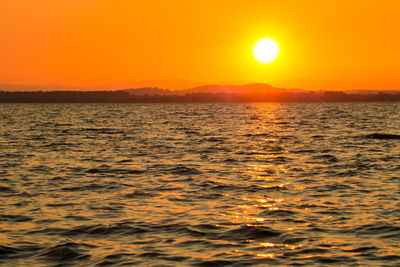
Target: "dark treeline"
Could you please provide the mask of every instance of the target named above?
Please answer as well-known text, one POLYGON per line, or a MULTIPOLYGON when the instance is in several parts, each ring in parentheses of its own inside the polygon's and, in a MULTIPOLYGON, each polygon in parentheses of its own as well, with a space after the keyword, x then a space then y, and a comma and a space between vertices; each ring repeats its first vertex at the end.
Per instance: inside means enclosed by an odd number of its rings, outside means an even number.
POLYGON ((29 92, 12 92, 0 91, 0 103, 190 103, 201 102, 205 103, 228 102, 367 102, 386 101, 391 102, 400 101, 400 93, 386 93, 382 92, 374 94, 349 94, 342 92, 307 91, 301 92, 293 92, 289 91, 276 93, 254 94, 240 94, 212 93, 200 93, 181 95, 132 95, 125 91, 49 91, 45 92, 41 91, 29 92))

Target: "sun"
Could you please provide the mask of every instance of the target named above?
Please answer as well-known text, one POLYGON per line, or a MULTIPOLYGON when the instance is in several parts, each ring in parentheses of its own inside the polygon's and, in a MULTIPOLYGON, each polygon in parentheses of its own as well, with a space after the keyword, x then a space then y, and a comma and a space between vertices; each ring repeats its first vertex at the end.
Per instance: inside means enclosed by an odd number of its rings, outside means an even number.
POLYGON ((273 62, 278 58, 279 54, 279 46, 277 42, 274 39, 270 38, 263 38, 256 42, 256 43, 253 48, 253 55, 255 59, 259 62, 263 64, 268 64, 273 62))

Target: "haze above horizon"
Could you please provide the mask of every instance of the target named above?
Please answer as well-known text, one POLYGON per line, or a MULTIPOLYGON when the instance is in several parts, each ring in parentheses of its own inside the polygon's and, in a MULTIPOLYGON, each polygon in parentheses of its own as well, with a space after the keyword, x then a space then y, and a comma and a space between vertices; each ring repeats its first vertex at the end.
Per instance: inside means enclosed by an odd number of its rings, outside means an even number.
POLYGON ((204 1, 200 3, 178 0, 165 1, 93 0, 5 0, 0 2, 0 28, 2 35, 0 46, 0 84, 57 84, 67 87, 94 87, 107 84, 109 90, 133 87, 152 86, 173 89, 182 89, 209 84, 220 84, 267 83, 275 87, 336 90, 363 89, 378 89, 387 90, 400 89, 399 47, 400 36, 397 32, 400 22, 397 15, 400 11, 400 2, 386 0, 380 1, 337 1, 330 3, 309 0, 284 2, 255 0, 249 1, 204 1), (273 38, 279 44, 280 54, 276 61, 266 65, 258 63, 252 55, 252 48, 256 42, 265 37, 273 38))

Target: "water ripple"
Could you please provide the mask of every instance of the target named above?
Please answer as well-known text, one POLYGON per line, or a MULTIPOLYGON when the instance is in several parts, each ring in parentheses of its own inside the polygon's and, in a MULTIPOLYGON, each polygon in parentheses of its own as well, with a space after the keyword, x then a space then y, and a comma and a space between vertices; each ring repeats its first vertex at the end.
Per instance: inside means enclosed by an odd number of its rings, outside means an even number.
POLYGON ((0 104, 0 264, 10 266, 111 266, 241 266, 290 265, 323 266, 399 266, 400 209, 398 203, 400 167, 399 145, 400 120, 399 103, 355 103, 267 104, 0 104))

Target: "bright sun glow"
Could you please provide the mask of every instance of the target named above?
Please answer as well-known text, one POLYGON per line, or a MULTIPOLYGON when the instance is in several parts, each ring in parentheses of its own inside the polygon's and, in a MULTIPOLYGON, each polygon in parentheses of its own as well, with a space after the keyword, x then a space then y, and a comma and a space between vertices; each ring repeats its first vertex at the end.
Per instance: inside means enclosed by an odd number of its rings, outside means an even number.
POLYGON ((279 55, 279 46, 277 42, 274 39, 270 38, 264 38, 262 39, 261 39, 254 45, 253 50, 253 54, 256 60, 262 64, 266 64, 271 63, 276 60, 279 55))

